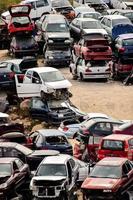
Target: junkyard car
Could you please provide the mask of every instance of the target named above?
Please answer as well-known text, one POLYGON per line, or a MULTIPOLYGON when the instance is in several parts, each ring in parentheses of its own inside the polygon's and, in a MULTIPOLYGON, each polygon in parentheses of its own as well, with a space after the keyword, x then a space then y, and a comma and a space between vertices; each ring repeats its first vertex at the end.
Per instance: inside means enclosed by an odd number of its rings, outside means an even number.
POLYGON ((74 52, 76 56, 83 58, 86 60, 111 60, 112 56, 112 51, 110 46, 109 43, 108 39, 103 36, 105 35, 99 34, 88 34, 84 36, 83 37, 78 43, 74 45, 74 52))
POLYGON ((17 93, 18 97, 33 97, 35 96, 42 97, 42 99, 46 99, 52 96, 52 95, 57 98, 68 98, 69 92, 68 93, 68 88, 71 87, 71 83, 66 79, 65 78, 61 72, 55 68, 49 67, 38 67, 36 68, 28 69, 25 74, 23 81, 23 83, 19 83, 16 74, 15 76, 17 93))
POLYGON ((121 15, 104 15, 106 16, 102 16, 101 19, 101 23, 104 29, 106 30, 110 37, 112 37, 112 30, 115 25, 120 24, 131 24, 132 26, 132 22, 126 17, 121 15))
POLYGON ((93 11, 87 11, 89 12, 85 11, 87 12, 83 11, 85 12, 81 12, 75 17, 78 18, 93 18, 98 20, 101 15, 99 12, 93 11))
POLYGON ((102 0, 85 0, 85 2, 87 5, 92 7, 97 11, 101 13, 104 13, 105 10, 109 8, 108 7, 106 3, 102 0))
POLYGON ((47 123, 57 125, 61 123, 61 121, 68 119, 72 119, 76 117, 76 115, 74 111, 70 108, 65 105, 64 106, 65 102, 62 100, 58 100, 43 101, 39 98, 35 97, 36 98, 32 98, 29 109, 31 115, 33 119, 38 119, 42 121, 46 121, 47 123))
POLYGON ((107 199, 118 200, 123 199, 121 198, 126 199, 126 193, 133 183, 133 165, 129 160, 125 158, 120 158, 113 157, 109 158, 105 158, 97 163, 89 175, 89 176, 83 183, 81 187, 83 192, 84 199, 92 199, 90 200, 99 199, 107 199))
POLYGON ((107 136, 102 139, 101 142, 99 146, 98 155, 98 159, 103 159, 105 157, 123 157, 127 158, 132 161, 133 161, 133 136, 131 135, 116 134, 112 134, 112 135, 107 136))
POLYGON ((40 130, 33 132, 30 136, 32 139, 33 143, 33 147, 36 149, 43 149, 56 150, 60 152, 60 153, 72 155, 73 153, 72 147, 71 145, 64 134, 58 130, 54 129, 40 129, 40 130))
POLYGON ((82 81, 86 79, 106 79, 106 80, 108 79, 110 75, 110 71, 111 71, 109 66, 108 64, 108 60, 87 60, 80 58, 78 58, 75 64, 70 65, 70 71, 72 74, 74 79, 80 78, 79 79, 82 81))
POLYGON ((84 12, 94 12, 95 10, 95 9, 89 6, 84 4, 84 5, 77 6, 75 9, 75 12, 76 18, 78 14, 84 12))
POLYGON ((9 39, 8 35, 7 24, 0 16, 0 48, 6 47, 5 46, 6 41, 9 39))
POLYGON ((0 184, 0 199, 5 199, 10 200, 14 195, 16 191, 15 190, 21 187, 28 179, 30 175, 29 167, 28 165, 23 163, 20 159, 16 158, 0 158, 0 177, 1 181, 0 184))
POLYGON ((111 0, 110 3, 113 8, 118 9, 126 9, 124 10, 129 9, 133 9, 133 4, 132 0, 122 0, 124 1, 118 0, 111 0))
POLYGON ((114 133, 117 134, 122 134, 129 135, 133 135, 133 122, 131 121, 132 122, 128 122, 120 126, 114 130, 114 133))
POLYGON ((35 199, 41 198, 62 199, 78 199, 75 196, 76 183, 79 181, 83 182, 83 181, 88 174, 89 169, 87 164, 79 161, 68 155, 60 155, 58 156, 54 156, 45 158, 41 163, 38 168, 36 172, 34 177, 32 179, 30 185, 30 189, 32 190, 32 194, 35 199))
POLYGON ((35 29, 34 24, 31 20, 29 16, 31 10, 31 6, 29 5, 13 5, 15 6, 10 6, 9 8, 9 12, 11 16, 11 20, 10 21, 8 24, 8 30, 10 34, 24 33, 28 33, 29 35, 30 31, 32 33, 34 29, 35 29))
POLYGON ((11 41, 10 46, 9 53, 12 53, 10 54, 15 55, 15 57, 31 56, 36 56, 38 54, 38 50, 39 50, 38 44, 33 36, 24 36, 26 37, 18 36, 14 36, 11 41))
POLYGON ((126 10, 121 9, 123 10, 117 10, 112 14, 122 15, 128 17, 131 21, 133 24, 133 10, 129 9, 124 9, 126 10))
POLYGON ((75 13, 74 9, 68 0, 66 1, 52 0, 52 6, 53 10, 57 12, 58 13, 62 14, 67 18, 69 22, 73 19, 74 19, 75 15, 75 13))
POLYGON ((1 151, 0 157, 16 157, 23 161, 23 162, 28 164, 30 168, 31 172, 32 171, 36 170, 41 161, 47 156, 56 155, 60 154, 59 153, 58 151, 52 150, 34 150, 34 151, 20 144, 13 142, 0 142, 0 153, 1 151))
POLYGON ((108 35, 105 29, 103 28, 98 20, 90 18, 76 18, 71 22, 70 27, 70 32, 72 36, 72 37, 76 38, 76 40, 80 39, 81 36, 85 34, 99 33, 105 36, 107 36, 108 35))

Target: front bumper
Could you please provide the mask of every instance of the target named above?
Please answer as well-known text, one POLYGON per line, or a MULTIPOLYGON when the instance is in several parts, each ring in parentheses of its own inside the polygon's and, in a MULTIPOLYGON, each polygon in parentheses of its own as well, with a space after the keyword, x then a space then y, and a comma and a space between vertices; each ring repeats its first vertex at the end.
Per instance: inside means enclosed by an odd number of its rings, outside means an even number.
POLYGON ((46 58, 46 61, 48 64, 55 65, 70 64, 71 58, 57 58, 49 59, 51 58, 46 58))

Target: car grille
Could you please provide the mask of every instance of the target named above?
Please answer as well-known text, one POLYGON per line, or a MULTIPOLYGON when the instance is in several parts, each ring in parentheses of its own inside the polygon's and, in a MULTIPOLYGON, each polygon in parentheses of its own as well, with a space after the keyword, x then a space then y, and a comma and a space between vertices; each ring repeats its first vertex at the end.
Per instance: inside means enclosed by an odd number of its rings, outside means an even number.
POLYGON ((39 187, 38 195, 41 196, 55 196, 55 188, 53 187, 39 187))
POLYGON ((62 184, 62 179, 61 181, 57 180, 59 181, 53 181, 39 180, 35 180, 34 182, 35 186, 56 186, 62 184))

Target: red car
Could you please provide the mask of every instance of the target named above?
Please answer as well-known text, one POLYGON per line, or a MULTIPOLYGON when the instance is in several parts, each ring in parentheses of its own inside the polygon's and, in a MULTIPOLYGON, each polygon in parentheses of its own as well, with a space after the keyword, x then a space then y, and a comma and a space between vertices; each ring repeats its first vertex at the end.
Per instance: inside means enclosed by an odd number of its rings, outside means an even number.
POLYGON ((34 24, 31 20, 29 16, 29 14, 31 10, 31 6, 27 4, 28 5, 14 5, 9 7, 9 11, 11 16, 11 19, 8 25, 8 30, 10 34, 14 34, 19 32, 23 33, 24 32, 29 33, 33 32, 33 31, 35 28, 34 24))
POLYGON ((118 128, 114 130, 114 133, 117 134, 122 134, 129 135, 133 135, 133 122, 128 122, 124 124, 118 127, 116 127, 118 128))
POLYGON ((89 200, 98 199, 96 200, 101 199, 120 200, 124 200, 129 199, 127 192, 129 188, 133 185, 133 164, 129 160, 125 158, 120 158, 113 157, 109 158, 105 158, 97 163, 89 175, 89 177, 85 179, 85 180, 81 186, 81 187, 83 194, 83 199, 86 200, 91 199, 89 200))
POLYGON ((114 134, 107 136, 102 139, 101 142, 99 146, 98 155, 98 159, 100 160, 106 157, 123 157, 127 158, 132 161, 133 161, 133 136, 129 135, 119 134, 114 134))
POLYGON ((109 47, 109 42, 103 35, 99 34, 91 34, 83 37, 78 43, 74 45, 74 53, 76 56, 84 58, 86 60, 111 60, 112 56, 112 51, 110 45, 109 47))
POLYGON ((123 78, 130 74, 132 72, 133 68, 133 61, 131 60, 120 60, 120 59, 116 62, 112 62, 111 60, 110 64, 111 70, 114 77, 123 77, 123 78))

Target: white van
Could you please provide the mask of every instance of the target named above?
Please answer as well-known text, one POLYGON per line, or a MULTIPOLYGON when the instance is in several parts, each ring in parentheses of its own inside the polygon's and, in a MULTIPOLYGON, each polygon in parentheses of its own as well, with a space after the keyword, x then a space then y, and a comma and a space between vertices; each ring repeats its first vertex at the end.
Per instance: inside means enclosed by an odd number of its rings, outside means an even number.
MULTIPOLYGON (((35 20, 40 18, 42 14, 46 12, 46 13, 51 11, 52 7, 52 5, 51 0, 24 0, 20 2, 20 4, 25 5, 25 4, 29 4, 31 5, 31 9, 30 16, 32 20, 35 20)), ((1 14, 1 15, 4 20, 8 23, 8 22, 10 19, 10 15, 9 11, 7 11, 1 14)))

